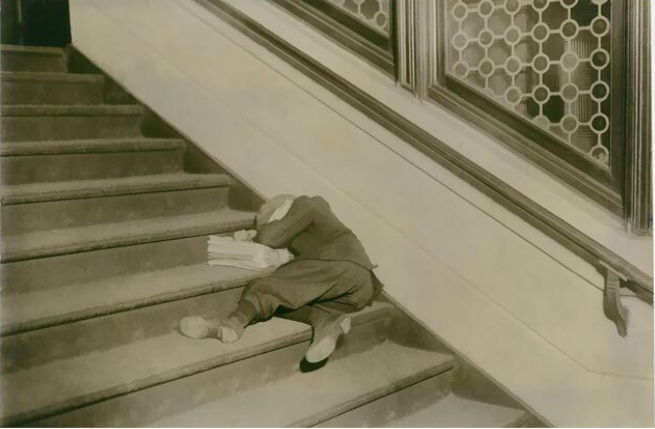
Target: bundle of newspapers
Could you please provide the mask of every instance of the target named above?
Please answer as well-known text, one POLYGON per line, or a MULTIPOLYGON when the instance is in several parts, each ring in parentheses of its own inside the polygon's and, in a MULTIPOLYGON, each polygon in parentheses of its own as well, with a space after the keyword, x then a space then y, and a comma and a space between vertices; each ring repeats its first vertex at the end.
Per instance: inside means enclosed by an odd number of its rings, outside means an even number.
POLYGON ((215 265, 226 266, 257 270, 276 268, 292 260, 294 256, 286 249, 274 249, 264 245, 248 240, 244 241, 240 240, 236 240, 230 236, 210 235, 208 241, 208 245, 207 260, 209 265, 215 265))

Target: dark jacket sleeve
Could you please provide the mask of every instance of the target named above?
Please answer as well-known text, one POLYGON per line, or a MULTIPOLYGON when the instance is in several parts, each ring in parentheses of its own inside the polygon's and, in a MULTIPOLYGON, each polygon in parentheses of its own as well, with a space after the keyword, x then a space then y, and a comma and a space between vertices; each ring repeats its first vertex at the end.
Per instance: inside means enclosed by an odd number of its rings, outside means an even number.
POLYGON ((292 204, 288 212, 282 219, 257 226, 257 234, 253 241, 275 248, 287 247, 294 237, 300 233, 313 222, 313 210, 305 204, 303 199, 299 196, 292 204))

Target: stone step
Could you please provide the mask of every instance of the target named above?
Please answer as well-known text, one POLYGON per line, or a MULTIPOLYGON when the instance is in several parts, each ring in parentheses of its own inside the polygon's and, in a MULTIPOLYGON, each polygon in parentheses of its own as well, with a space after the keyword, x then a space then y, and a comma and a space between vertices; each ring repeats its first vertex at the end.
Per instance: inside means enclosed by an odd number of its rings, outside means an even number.
MULTIPOLYGON (((183 232, 179 238, 102 249, 91 251, 5 263, 0 268, 0 274, 2 281, 3 293, 20 293, 51 288, 57 288, 65 285, 96 281, 113 277, 203 263, 206 263, 207 236, 203 235, 187 236, 183 232)), ((234 229, 248 228, 253 226, 252 219, 246 219, 242 225, 234 226, 234 229)), ((231 227, 219 228, 217 232, 230 230, 231 227)))
POLYGON ((61 48, 37 47, 10 45, 1 45, 0 49, 2 68, 3 71, 20 71, 65 72, 67 69, 67 61, 65 51, 61 48))
POLYGON ((240 229, 254 228, 254 213, 243 212, 226 209, 222 209, 214 212, 191 215, 174 216, 86 227, 71 228, 51 231, 3 236, 3 245, 12 250, 2 255, 16 262, 4 262, 1 267, 3 293, 20 293, 78 283, 95 281, 107 278, 206 262, 207 235, 225 233, 240 229))
POLYGON ((164 334, 175 329, 179 320, 185 316, 195 314, 211 317, 225 316, 235 307, 243 289, 247 282, 269 272, 245 270, 225 267, 212 267, 207 263, 118 277, 95 282, 69 285, 54 289, 46 289, 29 293, 5 294, 2 301, 2 337, 1 346, 3 371, 14 371, 40 365, 53 360, 64 359, 164 334), (89 335, 89 332, 103 332, 103 335, 89 335))
MULTIPOLYGON (((150 387, 162 385, 168 390, 168 401, 179 406, 190 406, 206 393, 220 391, 230 384, 228 392, 233 394, 253 383, 260 384, 263 377, 275 378, 293 371, 303 353, 295 347, 293 355, 284 354, 285 360, 265 355, 295 345, 308 342, 312 331, 307 325, 282 319, 272 320, 249 327, 241 340, 233 344, 224 344, 215 339, 193 340, 173 332, 120 346, 67 359, 53 361, 40 366, 5 374, 2 378, 2 390, 4 399, 2 425, 31 424, 43 425, 99 425, 114 426, 119 421, 135 416, 139 418, 157 418, 166 407, 150 398, 145 400, 151 407, 143 409, 141 400, 121 400, 121 396, 134 392, 148 396, 150 387), (264 354, 266 360, 275 364, 253 377, 252 371, 243 371, 243 364, 235 368, 228 364, 264 354), (194 374, 202 375, 204 385, 194 378, 192 392, 187 391, 186 378, 194 374), (206 371, 217 369, 223 376, 220 383, 206 371), (37 419, 56 415, 70 410, 71 414, 54 417, 49 421, 32 422, 37 419), (89 413, 93 416, 91 422, 79 417, 89 413), (115 398, 108 405, 99 401, 115 398)), ((372 319, 387 318, 388 306, 378 303, 353 316, 353 324, 359 326, 372 319)), ((360 343, 366 339, 358 336, 356 327, 351 334, 360 343)), ((334 365, 345 359, 334 360, 334 365)))
POLYGON ((412 385, 397 389, 384 397, 321 422, 315 427, 383 427, 396 424, 399 419, 412 414, 441 400, 450 394, 456 371, 431 377, 412 385))
POLYGON ((392 427, 458 427, 481 428, 493 427, 497 428, 504 427, 522 427, 522 423, 529 417, 524 410, 505 407, 461 398, 451 394, 428 407, 419 410, 414 413, 391 421, 387 426, 392 427))
POLYGON ((5 143, 0 151, 1 156, 0 160, 3 173, 3 182, 8 185, 110 178, 179 172, 183 167, 183 157, 186 144, 182 139, 159 139, 143 138, 102 139, 24 142, 5 143))
POLYGON ((1 110, 2 118, 1 136, 3 141, 11 142, 18 141, 26 141, 130 137, 141 136, 140 126, 143 109, 140 105, 3 105, 1 110))
POLYGON ((323 422, 315 427, 519 427, 528 417, 523 410, 460 398, 451 393, 451 388, 455 375, 453 371, 449 376, 436 376, 396 391, 381 399, 355 409, 323 422))
POLYGON ((3 308, 1 334, 5 336, 14 334, 111 314, 171 301, 243 286, 246 282, 269 271, 260 271, 200 264, 112 278, 94 282, 69 285, 54 289, 46 289, 26 293, 4 294, 2 304, 3 308))
POLYGON ((382 398, 396 390, 435 376, 449 373, 456 364, 452 356, 430 351, 409 348, 389 342, 384 342, 364 352, 353 354, 328 363, 323 369, 309 373, 295 373, 288 377, 274 382, 263 383, 253 388, 203 404, 197 407, 150 422, 149 427, 310 427, 348 411, 382 398))
POLYGON ((108 248, 174 239, 183 237, 204 235, 221 232, 252 225, 254 218, 254 213, 224 209, 211 212, 197 214, 154 218, 105 224, 10 235, 4 236, 2 246, 2 262, 10 262, 90 251, 108 248))
POLYGON ((0 73, 1 85, 1 99, 3 104, 101 104, 104 100, 102 91, 104 79, 103 75, 89 74, 41 72, 5 72, 0 73))
POLYGON ((228 176, 220 174, 194 174, 178 173, 106 179, 5 186, 2 189, 1 225, 4 232, 10 234, 49 229, 64 228, 147 218, 205 212, 222 208, 228 205, 230 180, 228 176))

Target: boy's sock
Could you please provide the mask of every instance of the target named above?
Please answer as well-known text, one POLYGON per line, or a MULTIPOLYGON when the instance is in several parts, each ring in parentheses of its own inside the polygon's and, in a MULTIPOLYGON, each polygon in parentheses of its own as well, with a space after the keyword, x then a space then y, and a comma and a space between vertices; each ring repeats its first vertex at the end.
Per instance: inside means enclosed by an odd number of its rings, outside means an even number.
POLYGON ((196 316, 185 317, 180 322, 180 330, 182 334, 188 337, 196 339, 202 339, 208 337, 217 338, 223 342, 232 343, 240 339, 244 332, 245 328, 256 316, 256 310, 253 304, 246 300, 242 300, 234 311, 225 320, 208 320, 202 317, 196 316))

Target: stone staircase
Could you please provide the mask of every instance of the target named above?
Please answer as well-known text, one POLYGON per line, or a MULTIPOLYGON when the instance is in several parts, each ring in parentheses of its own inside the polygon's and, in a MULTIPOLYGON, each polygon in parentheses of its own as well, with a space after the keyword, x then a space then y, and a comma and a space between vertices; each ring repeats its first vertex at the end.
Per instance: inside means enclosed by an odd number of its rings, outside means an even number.
POLYGON ((226 173, 190 172, 185 157, 195 147, 182 138, 147 136, 144 130, 145 107, 138 104, 107 104, 107 78, 100 73, 69 72, 69 50, 50 48, 2 46, 2 180, 2 416, 2 426, 381 426, 520 426, 530 421, 530 415, 512 403, 499 404, 497 388, 476 388, 459 381, 473 370, 423 331, 389 303, 380 301, 353 316, 354 327, 325 368, 307 374, 297 368, 312 335, 309 326, 278 318, 248 328, 241 342, 227 345, 212 339, 197 341, 182 337, 176 330, 178 319, 188 315, 224 316, 234 307, 244 285, 259 273, 205 265, 206 235, 253 227, 254 212, 231 208, 239 183, 226 173))

